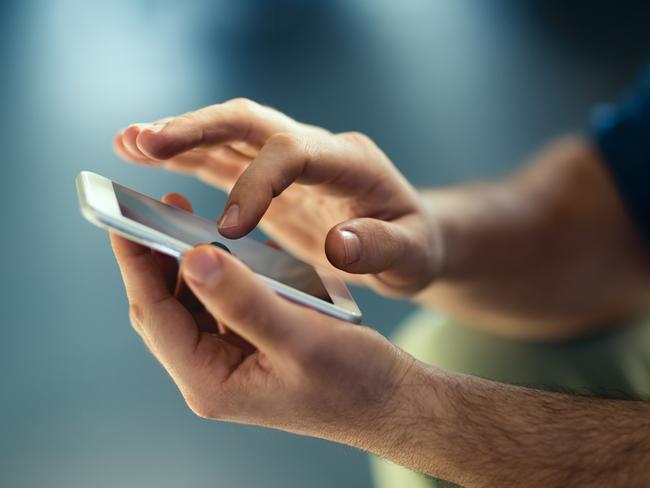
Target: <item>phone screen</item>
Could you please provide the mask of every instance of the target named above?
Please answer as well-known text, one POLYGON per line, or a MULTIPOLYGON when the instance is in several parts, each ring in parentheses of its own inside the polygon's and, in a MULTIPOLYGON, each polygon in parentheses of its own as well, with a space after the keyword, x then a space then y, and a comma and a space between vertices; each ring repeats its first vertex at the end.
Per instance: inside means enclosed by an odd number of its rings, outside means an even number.
POLYGON ((248 238, 234 240, 223 237, 218 231, 216 224, 210 221, 170 206, 140 193, 113 182, 113 187, 121 213, 124 217, 144 225, 193 246, 202 243, 215 243, 228 251, 242 261, 255 272, 330 303, 332 300, 319 276, 313 267, 295 258, 284 251, 267 246, 248 238))

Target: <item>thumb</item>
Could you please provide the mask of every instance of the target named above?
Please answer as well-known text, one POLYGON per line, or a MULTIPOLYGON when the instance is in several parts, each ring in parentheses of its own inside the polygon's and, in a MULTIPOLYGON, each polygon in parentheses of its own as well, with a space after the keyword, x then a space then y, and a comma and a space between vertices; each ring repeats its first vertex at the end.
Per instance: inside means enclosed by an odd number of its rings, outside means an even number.
POLYGON ((188 285, 210 314, 229 328, 260 349, 278 348, 289 334, 291 325, 296 322, 294 306, 277 295, 241 262, 227 252, 210 245, 201 245, 186 253, 183 258, 182 273, 188 285))
POLYGON ((362 218, 350 220, 337 225, 329 231, 325 241, 325 252, 332 265, 348 273, 381 275, 382 280, 395 286, 408 288, 417 287, 425 275, 433 275, 429 271, 435 264, 431 258, 431 252, 426 232, 417 232, 417 226, 407 225, 409 216, 389 222, 371 218, 362 218))

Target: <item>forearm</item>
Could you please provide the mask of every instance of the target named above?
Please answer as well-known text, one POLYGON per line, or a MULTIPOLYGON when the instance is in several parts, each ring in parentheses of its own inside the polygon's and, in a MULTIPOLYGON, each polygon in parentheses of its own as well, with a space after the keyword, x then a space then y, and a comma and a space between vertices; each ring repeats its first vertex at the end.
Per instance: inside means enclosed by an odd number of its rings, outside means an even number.
POLYGON ((650 404, 637 401, 615 401, 543 392, 445 372, 417 362, 393 402, 393 410, 375 423, 380 427, 373 431, 363 447, 381 456, 420 472, 467 486, 647 486, 650 478, 650 404))
POLYGON ((571 335, 599 324, 611 322, 639 311, 647 306, 650 287, 650 268, 645 250, 600 157, 586 140, 575 138, 559 141, 540 154, 521 171, 502 181, 423 193, 423 201, 442 238, 445 251, 445 261, 441 277, 416 297, 419 302, 445 310, 468 322, 514 335, 541 338, 571 335))

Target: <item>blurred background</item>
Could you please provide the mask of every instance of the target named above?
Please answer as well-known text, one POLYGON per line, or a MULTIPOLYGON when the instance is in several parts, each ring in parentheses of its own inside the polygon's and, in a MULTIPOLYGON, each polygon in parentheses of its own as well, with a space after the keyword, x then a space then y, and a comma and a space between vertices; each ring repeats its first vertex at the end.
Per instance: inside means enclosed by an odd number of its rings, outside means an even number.
MULTIPOLYGON (((348 448, 278 432, 199 420, 188 411, 178 392, 128 326, 127 305, 105 233, 81 220, 73 180, 80 170, 93 170, 156 197, 173 190, 189 194, 199 214, 212 218, 219 215, 225 196, 191 179, 120 162, 111 149, 111 138, 121 126, 183 112, 241 95, 278 108, 299 119, 337 131, 358 130, 369 133, 416 186, 430 186, 496 176, 519 164, 536 148, 556 135, 585 129, 592 105, 615 98, 631 81, 650 52, 650 7, 647 2, 480 0, 298 0, 126 1, 6 1, 0 3, 0 42, 1 244, 4 277, 0 282, 0 487, 290 487, 372 486, 365 455, 348 448)), ((367 322, 388 335, 412 307, 354 289, 367 322)))

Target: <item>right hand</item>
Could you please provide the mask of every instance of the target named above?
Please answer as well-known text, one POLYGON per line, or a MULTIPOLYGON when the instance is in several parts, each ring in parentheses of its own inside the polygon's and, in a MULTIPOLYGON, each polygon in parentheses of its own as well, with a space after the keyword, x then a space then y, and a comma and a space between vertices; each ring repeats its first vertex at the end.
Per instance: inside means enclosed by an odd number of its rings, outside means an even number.
MULTIPOLYGON (((417 362, 368 326, 355 326, 284 299, 276 294, 246 266, 227 252, 210 245, 201 245, 184 253, 181 268, 176 260, 111 233, 112 245, 123 279, 128 299, 132 324, 148 348, 168 372, 192 410, 202 417, 263 426, 334 440, 368 450, 396 443, 396 422, 409 412, 406 394, 417 377, 417 362)), ((191 212, 189 201, 179 194, 168 194, 162 201, 191 212)))
POLYGON ((418 194, 387 157, 368 137, 357 133, 334 134, 320 128, 300 123, 275 110, 244 99, 236 99, 175 117, 148 124, 133 124, 119 133, 113 142, 117 153, 125 159, 193 175, 230 193, 222 217, 218 220, 220 232, 226 237, 237 238, 249 233, 258 223, 274 241, 302 259, 315 265, 337 269, 348 280, 364 283, 383 294, 397 296, 411 295, 428 286, 437 275, 442 265, 441 240, 433 218, 425 211, 418 194))

